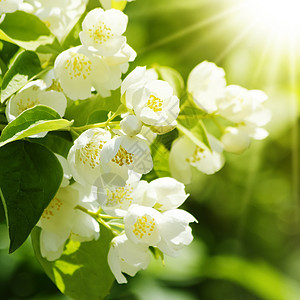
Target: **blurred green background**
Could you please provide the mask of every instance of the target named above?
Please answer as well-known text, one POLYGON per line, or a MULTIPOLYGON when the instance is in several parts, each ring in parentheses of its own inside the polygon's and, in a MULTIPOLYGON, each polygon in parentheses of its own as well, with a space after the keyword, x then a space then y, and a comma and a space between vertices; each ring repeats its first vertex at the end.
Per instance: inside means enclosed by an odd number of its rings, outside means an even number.
MULTIPOLYGON (((241 0, 137 0, 128 4, 125 11, 130 18, 126 35, 129 43, 139 54, 130 69, 140 64, 150 66, 155 63, 172 67, 179 71, 185 80, 193 67, 204 60, 214 62, 225 69, 228 84, 237 84, 249 89, 263 89, 269 96, 268 107, 273 111, 273 118, 267 128, 271 135, 264 141, 253 141, 250 148, 241 155, 227 154, 225 167, 215 175, 208 176, 195 173, 193 185, 186 187, 191 195, 184 207, 198 219, 199 224, 192 224, 195 241, 176 259, 166 259, 166 266, 154 261, 148 269, 139 273, 128 285, 115 286, 109 299, 166 300, 222 300, 226 299, 249 300, 265 299, 272 300, 300 300, 300 235, 299 178, 299 136, 298 132, 299 68, 300 48, 296 35, 300 36, 300 28, 287 37, 277 36, 275 31, 269 33, 251 23, 255 16, 247 16, 238 5, 241 0)), ((8 240, 2 212, 0 230, 0 299, 64 299, 43 272, 36 261, 29 241, 13 254, 8 256, 8 240)))

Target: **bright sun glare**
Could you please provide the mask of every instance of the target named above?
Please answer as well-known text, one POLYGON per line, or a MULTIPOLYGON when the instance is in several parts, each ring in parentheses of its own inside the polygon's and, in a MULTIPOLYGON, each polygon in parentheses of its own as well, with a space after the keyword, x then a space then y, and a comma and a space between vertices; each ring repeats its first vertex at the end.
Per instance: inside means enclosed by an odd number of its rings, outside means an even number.
POLYGON ((254 27, 258 28, 262 33, 269 34, 273 34, 282 39, 291 38, 295 39, 300 40, 300 0, 242 0, 245 2, 245 6, 244 13, 248 16, 249 20, 254 22, 254 27))

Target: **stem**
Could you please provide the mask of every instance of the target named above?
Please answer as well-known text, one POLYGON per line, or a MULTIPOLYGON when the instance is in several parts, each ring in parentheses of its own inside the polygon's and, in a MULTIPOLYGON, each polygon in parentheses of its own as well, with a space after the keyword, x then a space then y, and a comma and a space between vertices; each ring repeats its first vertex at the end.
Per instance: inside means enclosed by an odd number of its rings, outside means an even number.
POLYGON ((102 208, 100 206, 98 210, 96 213, 97 215, 102 216, 100 214, 102 210, 102 208))
POLYGON ((93 124, 86 125, 78 127, 73 127, 72 129, 76 131, 82 131, 92 128, 99 128, 106 127, 112 125, 119 125, 120 123, 120 121, 115 121, 111 122, 108 120, 112 119, 112 117, 109 119, 105 122, 104 122, 93 124))
POLYGON ((79 205, 78 205, 74 208, 77 209, 78 209, 91 216, 96 219, 98 218, 98 214, 90 211, 84 207, 83 207, 79 205))
POLYGON ((120 233, 112 228, 112 227, 99 217, 95 219, 97 220, 97 221, 108 229, 112 232, 114 236, 118 236, 119 234, 120 233))
POLYGON ((122 229, 126 228, 125 227, 124 224, 112 223, 110 224, 113 226, 118 227, 122 229))
POLYGON ((107 123, 111 122, 114 118, 118 116, 117 112, 116 112, 112 114, 110 118, 107 118, 109 119, 105 122, 107 123))
POLYGON ((74 129, 75 128, 70 127, 70 131, 72 135, 73 135, 77 138, 78 138, 80 134, 74 129))
POLYGON ((224 133, 224 127, 219 123, 217 119, 213 117, 212 119, 222 134, 224 133))
MULTIPOLYGON (((101 211, 101 207, 96 213, 90 211, 84 207, 77 205, 75 208, 80 210, 94 218, 97 221, 111 231, 115 237, 116 236, 119 235, 119 232, 115 230, 106 222, 101 218, 99 213, 98 212, 98 211, 101 211)), ((121 226, 117 226, 115 227, 119 227, 121 226)))
POLYGON ((99 214, 99 218, 100 217, 103 219, 122 219, 122 217, 116 217, 107 215, 99 214))

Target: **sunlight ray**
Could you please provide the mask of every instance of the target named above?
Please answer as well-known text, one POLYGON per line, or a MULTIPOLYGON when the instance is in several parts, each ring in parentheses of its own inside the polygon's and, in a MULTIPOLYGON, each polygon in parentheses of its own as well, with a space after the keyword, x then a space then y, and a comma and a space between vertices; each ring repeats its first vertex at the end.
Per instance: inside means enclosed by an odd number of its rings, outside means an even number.
MULTIPOLYGON (((230 31, 231 31, 233 26, 235 25, 230 22, 229 23, 227 19, 223 21, 222 26, 212 26, 208 31, 204 32, 202 36, 195 43, 195 41, 183 50, 181 52, 181 57, 182 59, 187 58, 191 55, 191 53, 195 52, 195 49, 199 48, 208 47, 212 47, 210 46, 211 42, 213 44, 217 40, 219 40, 223 38, 230 31)), ((201 52, 201 49, 199 49, 199 52, 201 52)))
POLYGON ((244 39, 254 26, 256 22, 252 22, 241 31, 236 37, 219 55, 215 60, 215 61, 218 65, 222 59, 227 55, 244 39))
POLYGON ((148 7, 134 12, 132 15, 135 18, 147 17, 159 14, 164 14, 167 12, 169 13, 174 11, 183 10, 198 10, 206 6, 210 3, 210 0, 205 0, 201 2, 198 1, 200 0, 186 1, 179 0, 175 2, 172 2, 172 5, 168 2, 161 3, 155 7, 151 7, 150 11, 148 7))
MULTIPOLYGON (((280 67, 282 62, 283 53, 285 52, 284 46, 280 39, 277 36, 277 40, 273 43, 273 48, 271 54, 270 52, 270 57, 269 61, 267 65, 268 69, 265 72, 266 76, 266 80, 265 84, 271 86, 272 86, 277 82, 277 78, 281 77, 281 72, 279 72, 280 67)), ((265 65, 266 67, 266 62, 265 65)))
POLYGON ((272 36, 270 35, 266 40, 265 44, 264 44, 262 52, 259 58, 255 73, 253 75, 250 84, 250 86, 254 86, 257 82, 259 78, 259 77, 263 72, 263 68, 264 66, 268 55, 270 55, 270 50, 273 39, 274 41, 274 36, 272 36))
POLYGON ((164 45, 174 41, 180 38, 185 36, 185 35, 193 33, 193 32, 211 24, 212 24, 237 12, 237 11, 242 7, 237 5, 233 7, 218 14, 208 18, 181 30, 171 35, 161 39, 146 48, 140 50, 139 53, 140 55, 144 53, 164 45))

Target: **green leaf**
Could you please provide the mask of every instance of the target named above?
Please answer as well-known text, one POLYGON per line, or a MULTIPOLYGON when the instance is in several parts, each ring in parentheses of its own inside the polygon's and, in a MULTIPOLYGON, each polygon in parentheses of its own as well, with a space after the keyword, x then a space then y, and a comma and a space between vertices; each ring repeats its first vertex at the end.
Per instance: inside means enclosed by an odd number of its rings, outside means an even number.
MULTIPOLYGON (((16 45, 5 41, 0 41, 0 45, 1 49, 0 53, 0 57, 7 67, 9 65, 10 61, 17 52, 19 49, 20 48, 16 45)), ((2 75, 4 75, 3 73, 2 75)))
POLYGON ((9 230, 10 242, 10 253, 14 251, 22 245, 39 219, 43 212, 55 195, 61 183, 63 172, 61 165, 53 153, 43 146, 25 141, 17 141, 0 148, 0 190, 9 230))
POLYGON ((180 112, 180 115, 184 116, 199 117, 201 118, 202 117, 207 115, 207 113, 203 110, 194 106, 184 106, 180 112))
POLYGON ((61 118, 59 114, 54 110, 49 107, 41 105, 38 105, 25 111, 21 114, 14 120, 7 125, 2 132, 2 134, 0 137, 0 147, 1 147, 10 142, 34 135, 39 133, 44 132, 67 128, 71 126, 72 122, 61 118))
POLYGON ((99 0, 89 0, 87 5, 87 9, 85 10, 89 11, 92 10, 97 7, 100 7, 100 3, 99 0))
POLYGON ((40 144, 46 147, 53 152, 59 154, 64 157, 67 158, 69 151, 73 144, 72 139, 70 132, 63 131, 59 131, 55 132, 49 132, 45 137, 41 138, 31 138, 29 139, 31 142, 40 144))
POLYGON ((79 32, 82 30, 81 25, 86 13, 80 17, 80 18, 69 33, 64 40, 63 44, 62 45, 63 48, 66 49, 80 45, 79 32))
POLYGON ((211 147, 207 136, 207 132, 204 124, 201 120, 200 122, 199 120, 198 125, 191 129, 191 133, 198 139, 202 141, 210 150, 211 147))
POLYGON ((201 147, 201 143, 198 141, 203 142, 210 150, 210 144, 207 137, 207 133, 206 128, 202 120, 208 114, 203 110, 199 109, 188 97, 186 101, 189 101, 189 104, 185 103, 181 109, 180 113, 178 117, 178 124, 177 128, 183 133, 191 140, 197 145, 201 147))
POLYGON ((1 91, 1 104, 9 97, 14 93, 24 86, 29 81, 42 70, 39 59, 36 53, 31 51, 22 51, 17 57, 10 69, 8 70, 3 79, 1 91))
POLYGON ((13 13, 6 14, 3 20, 0 24, 0 39, 13 43, 27 50, 36 51, 42 53, 46 53, 59 54, 62 50, 62 49, 58 41, 48 28, 39 18, 32 14, 21 11, 17 11, 13 13))
POLYGON ((116 112, 121 104, 120 99, 120 90, 116 91, 112 91, 112 96, 108 98, 103 98, 99 95, 95 95, 90 98, 85 100, 81 100, 73 101, 73 103, 67 107, 64 118, 71 120, 74 120, 74 126, 82 126, 87 124, 90 116, 95 112, 101 110, 116 112))
POLYGON ((156 142, 161 143, 164 145, 167 150, 170 150, 171 148, 171 146, 174 140, 178 138, 178 129, 177 131, 176 129, 162 135, 158 135, 156 138, 156 142))
POLYGON ((108 117, 109 111, 103 110, 97 110, 99 111, 94 111, 89 117, 87 123, 87 124, 91 124, 104 122, 107 121, 108 117))
POLYGON ((210 144, 207 137, 207 133, 204 125, 202 121, 198 121, 198 125, 191 129, 187 129, 187 128, 180 124, 177 124, 177 129, 183 133, 186 136, 195 144, 200 147, 202 147, 202 143, 203 143, 210 149, 211 149, 210 144))
POLYGON ((7 124, 7 120, 5 115, 0 112, 0 124, 7 124))
POLYGON ((207 112, 200 108, 196 105, 191 94, 187 93, 181 98, 180 108, 180 112, 177 120, 185 127, 190 129, 197 125, 197 123, 208 115, 207 112))
POLYGON ((111 239, 113 238, 112 232, 101 225, 100 233, 100 237, 97 241, 93 241, 81 243, 72 241, 69 241, 66 246, 63 255, 57 260, 52 262, 48 261, 41 256, 40 249, 40 228, 35 228, 31 234, 34 251, 38 260, 49 277, 55 283, 62 293, 76 300, 104 299, 108 295, 114 281, 114 277, 110 270, 107 260, 107 256, 111 239))
POLYGON ((156 143, 154 142, 151 146, 151 150, 153 162, 153 168, 155 172, 158 177, 171 177, 171 175, 169 167, 169 152, 167 148, 161 143, 156 143))
MULTIPOLYGON (((99 123, 107 121, 109 113, 113 114, 111 112, 103 110, 98 110, 100 111, 96 111, 91 114, 88 119, 87 124, 92 124, 99 123)), ((116 115, 113 119, 113 121, 121 121, 121 117, 117 114, 118 112, 117 110, 116 115)))
POLYGON ((184 81, 182 77, 179 72, 172 68, 163 66, 155 66, 155 69, 159 76, 159 79, 167 81, 173 88, 174 89, 174 93, 179 97, 183 94, 184 86, 184 81))

